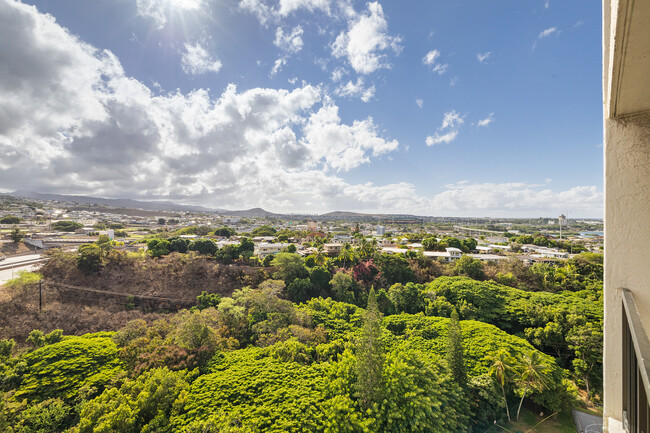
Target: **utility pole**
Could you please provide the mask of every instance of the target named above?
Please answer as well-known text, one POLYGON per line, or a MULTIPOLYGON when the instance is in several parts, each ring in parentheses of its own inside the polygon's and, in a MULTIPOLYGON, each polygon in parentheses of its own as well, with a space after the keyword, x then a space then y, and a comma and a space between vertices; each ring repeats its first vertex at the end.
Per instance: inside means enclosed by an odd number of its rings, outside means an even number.
POLYGON ((39 281, 39 314, 42 310, 42 281, 39 281))

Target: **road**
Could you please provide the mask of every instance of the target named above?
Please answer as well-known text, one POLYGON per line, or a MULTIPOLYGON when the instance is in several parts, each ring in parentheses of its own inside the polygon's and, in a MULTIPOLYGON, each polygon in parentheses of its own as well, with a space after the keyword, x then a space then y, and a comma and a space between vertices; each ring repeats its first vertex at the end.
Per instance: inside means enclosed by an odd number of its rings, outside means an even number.
POLYGON ((2 261, 0 261, 0 285, 3 285, 7 281, 17 276, 17 273, 22 270, 31 271, 35 270, 43 259, 40 254, 30 254, 13 257, 9 257, 2 261))
POLYGON ((572 412, 578 433, 603 433, 603 421, 601 417, 574 410, 572 412))

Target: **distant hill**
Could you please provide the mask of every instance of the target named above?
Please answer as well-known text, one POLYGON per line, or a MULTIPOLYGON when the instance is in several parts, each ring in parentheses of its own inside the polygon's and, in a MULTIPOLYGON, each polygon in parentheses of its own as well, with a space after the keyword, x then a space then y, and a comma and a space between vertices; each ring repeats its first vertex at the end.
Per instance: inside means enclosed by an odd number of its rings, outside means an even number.
POLYGON ((269 212, 264 210, 260 208, 251 208, 253 209, 233 211, 221 210, 217 212, 223 214, 230 216, 237 216, 247 218, 279 218, 285 215, 269 212))
POLYGON ((141 201, 129 199, 112 199, 86 196, 55 194, 44 194, 30 191, 18 190, 11 193, 11 195, 24 198, 48 201, 56 201, 107 206, 118 208, 153 210, 172 212, 207 212, 211 213, 221 211, 216 209, 211 209, 200 206, 195 206, 181 205, 166 201, 161 202, 151 201, 141 201))

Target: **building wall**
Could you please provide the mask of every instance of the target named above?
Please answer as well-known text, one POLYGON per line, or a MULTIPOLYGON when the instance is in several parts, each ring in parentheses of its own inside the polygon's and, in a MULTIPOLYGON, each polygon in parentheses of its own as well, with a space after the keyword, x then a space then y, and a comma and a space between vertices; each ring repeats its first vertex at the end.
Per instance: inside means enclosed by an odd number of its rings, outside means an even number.
POLYGON ((604 395, 604 419, 606 429, 611 433, 623 431, 620 423, 622 416, 622 307, 621 288, 631 289, 645 328, 650 331, 650 263, 647 252, 650 245, 650 115, 644 114, 615 120, 605 119, 605 278, 604 395))

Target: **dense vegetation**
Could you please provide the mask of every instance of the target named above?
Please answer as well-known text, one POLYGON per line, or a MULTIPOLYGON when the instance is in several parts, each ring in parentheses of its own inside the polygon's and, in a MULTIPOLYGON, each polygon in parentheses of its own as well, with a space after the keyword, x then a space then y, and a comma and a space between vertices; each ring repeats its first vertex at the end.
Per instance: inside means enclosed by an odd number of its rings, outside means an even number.
MULTIPOLYGON (((0 430, 19 432, 259 432, 263 431, 364 432, 481 432, 498 430, 494 423, 518 417, 522 406, 552 414, 579 404, 580 389, 596 401, 600 392, 602 337, 602 256, 586 254, 555 264, 526 267, 517 262, 488 266, 467 259, 448 266, 420 256, 382 255, 363 247, 328 258, 318 252, 305 258, 290 252, 279 253, 266 264, 251 262, 247 240, 231 247, 234 266, 223 265, 215 244, 160 239, 150 243, 148 255, 117 252, 106 241, 87 246, 75 254, 53 253, 41 270, 47 281, 65 281, 90 288, 196 299, 193 307, 173 313, 142 311, 129 306, 129 315, 105 328, 114 331, 74 336, 52 328, 53 321, 24 337, 0 341, 0 430), (152 280, 159 288, 151 292, 152 280)), ((30 273, 10 285, 14 303, 36 290, 30 273)))

